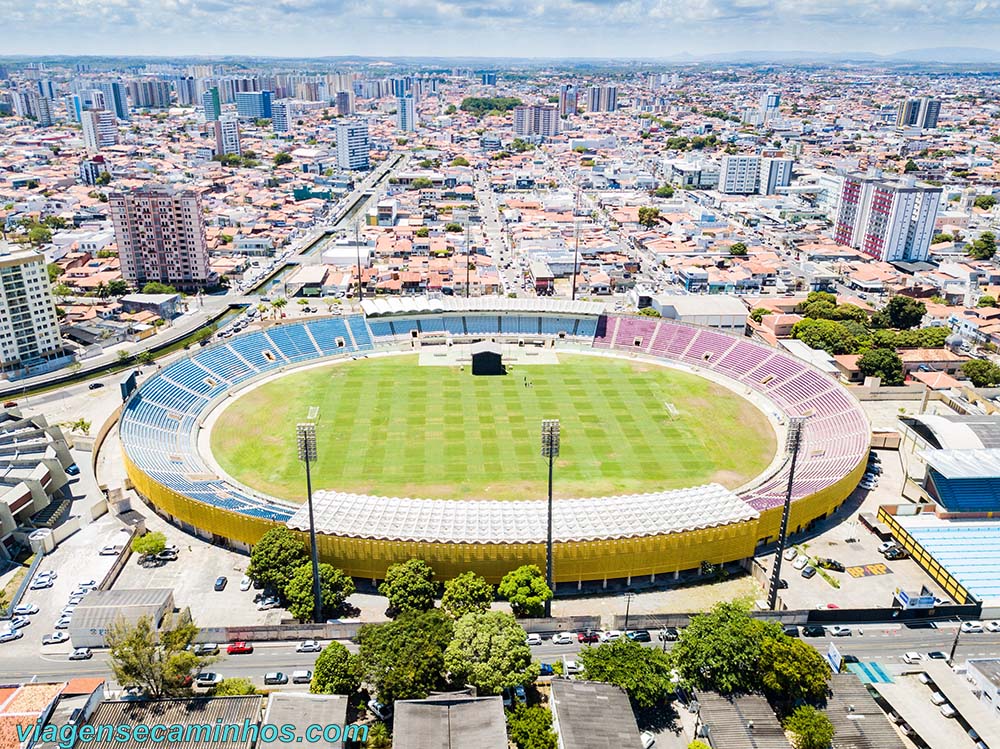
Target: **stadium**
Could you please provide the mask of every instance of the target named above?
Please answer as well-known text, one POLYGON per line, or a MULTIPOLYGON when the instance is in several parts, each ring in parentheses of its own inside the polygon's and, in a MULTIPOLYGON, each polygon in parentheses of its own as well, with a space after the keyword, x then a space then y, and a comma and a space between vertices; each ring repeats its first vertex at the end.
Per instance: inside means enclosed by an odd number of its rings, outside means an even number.
POLYGON ((790 529, 802 528, 838 508, 863 474, 870 441, 869 421, 855 399, 837 382, 791 355, 741 336, 661 318, 607 314, 602 304, 561 300, 447 297, 366 299, 360 313, 273 324, 200 349, 158 371, 129 395, 120 412, 119 433, 131 486, 159 513, 192 534, 239 549, 249 549, 267 530, 279 524, 308 533, 304 470, 294 459, 294 422, 314 420, 321 439, 313 506, 321 557, 358 578, 381 579, 389 565, 415 557, 424 559, 445 579, 471 569, 494 582, 522 563, 544 566, 547 519, 544 458, 539 455, 538 433, 543 417, 565 420, 564 447, 555 469, 554 578, 560 583, 660 577, 752 557, 757 547, 777 538, 791 461, 782 448, 789 417, 806 417, 793 483, 790 529), (472 373, 473 351, 503 358, 506 375, 480 378, 472 373))

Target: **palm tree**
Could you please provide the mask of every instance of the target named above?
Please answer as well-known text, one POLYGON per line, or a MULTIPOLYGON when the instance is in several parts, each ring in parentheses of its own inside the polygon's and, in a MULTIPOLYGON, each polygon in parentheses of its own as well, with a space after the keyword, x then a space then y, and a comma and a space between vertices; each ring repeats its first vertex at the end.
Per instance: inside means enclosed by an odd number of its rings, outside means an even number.
POLYGON ((287 300, 283 297, 278 297, 271 303, 275 318, 278 312, 285 306, 287 305, 287 300))

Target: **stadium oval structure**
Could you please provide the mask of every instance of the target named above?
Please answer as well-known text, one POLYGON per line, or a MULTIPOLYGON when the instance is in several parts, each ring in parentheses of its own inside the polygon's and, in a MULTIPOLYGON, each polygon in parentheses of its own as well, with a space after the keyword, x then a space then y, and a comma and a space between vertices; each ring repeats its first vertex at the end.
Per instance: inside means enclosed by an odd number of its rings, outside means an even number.
MULTIPOLYGON (((558 300, 450 297, 365 300, 362 313, 277 324, 197 350, 159 371, 128 397, 121 411, 119 433, 130 483, 158 512, 182 528, 219 543, 247 550, 268 530, 281 524, 307 535, 307 508, 257 494, 215 471, 199 452, 197 435, 206 416, 229 395, 256 381, 306 363, 363 356, 368 352, 480 340, 512 341, 649 358, 728 381, 733 389, 767 401, 779 419, 806 417, 792 494, 790 529, 801 528, 835 510, 853 490, 864 472, 871 427, 858 402, 835 380, 791 355, 742 336, 659 318, 605 314, 603 304, 558 300)), ((716 484, 630 496, 555 500, 554 514, 554 570, 557 583, 626 579, 697 570, 703 562, 719 564, 752 558, 757 545, 777 538, 790 463, 786 458, 735 492, 716 484)), ((544 565, 547 514, 544 500, 511 501, 386 498, 330 491, 313 495, 321 558, 360 578, 382 579, 389 564, 422 557, 445 579, 471 569, 494 582, 520 564, 544 565)))

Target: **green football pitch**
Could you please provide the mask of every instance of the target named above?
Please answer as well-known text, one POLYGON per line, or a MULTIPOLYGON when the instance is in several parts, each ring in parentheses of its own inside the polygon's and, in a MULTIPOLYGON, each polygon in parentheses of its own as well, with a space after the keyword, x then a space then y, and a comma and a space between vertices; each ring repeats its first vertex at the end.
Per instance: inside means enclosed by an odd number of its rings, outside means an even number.
POLYGON ((546 496, 547 465, 540 453, 540 421, 557 417, 561 422, 561 454, 556 460, 554 490, 557 497, 626 494, 692 486, 712 481, 735 488, 764 470, 775 454, 775 434, 765 416, 750 403, 717 384, 690 374, 646 363, 559 352, 559 365, 512 366, 504 376, 473 376, 469 368, 417 365, 417 355, 380 357, 295 372, 262 385, 235 399, 220 415, 210 434, 213 453, 222 468, 237 480, 269 495, 304 502, 305 472, 296 455, 295 427, 317 409, 317 462, 312 465, 313 488, 401 497, 521 499, 546 496), (667 402, 676 408, 676 415, 668 413, 667 402))

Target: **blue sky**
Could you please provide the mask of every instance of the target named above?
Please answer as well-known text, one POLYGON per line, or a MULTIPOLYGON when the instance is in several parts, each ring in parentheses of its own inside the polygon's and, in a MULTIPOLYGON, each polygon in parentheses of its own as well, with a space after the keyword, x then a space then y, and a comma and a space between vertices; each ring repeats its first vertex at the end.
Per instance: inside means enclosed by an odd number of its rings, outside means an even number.
POLYGON ((0 54, 249 54, 283 56, 359 55, 423 55, 660 57, 741 50, 791 50, 893 52, 920 47, 957 46, 995 47, 1000 24, 1000 0, 258 0, 0 0, 4 33, 0 54))

